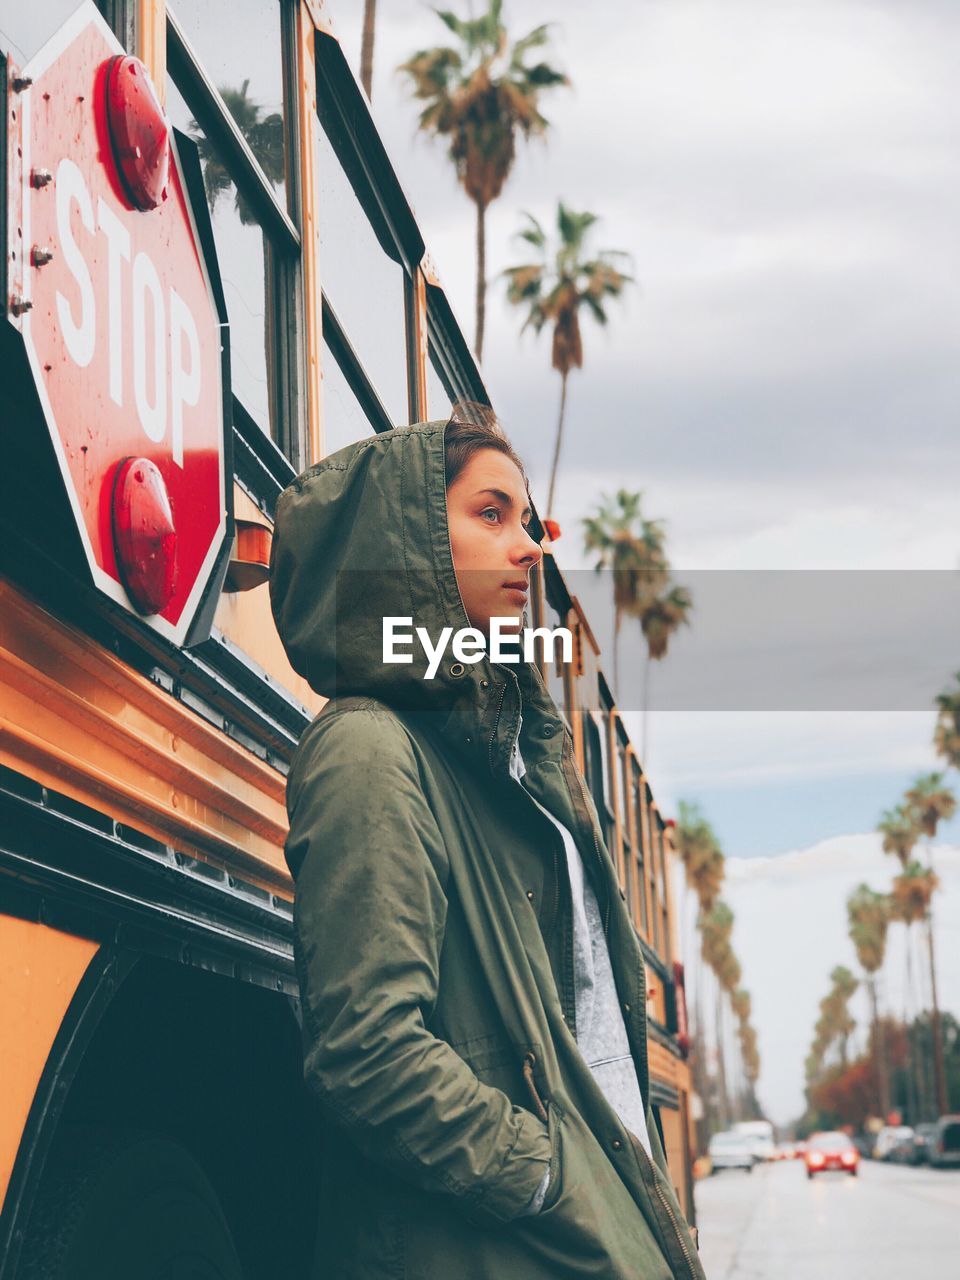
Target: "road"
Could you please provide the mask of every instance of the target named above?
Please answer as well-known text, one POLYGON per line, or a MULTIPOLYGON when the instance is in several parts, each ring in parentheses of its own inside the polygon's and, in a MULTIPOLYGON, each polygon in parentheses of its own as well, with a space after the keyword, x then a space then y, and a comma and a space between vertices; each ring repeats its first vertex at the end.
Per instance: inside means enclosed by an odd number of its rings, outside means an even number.
POLYGON ((792 1161, 757 1167, 751 1174, 731 1170, 703 1180, 695 1188, 702 1260, 708 1280, 899 1280, 906 1276, 960 1276, 960 1172, 861 1162, 858 1177, 832 1172, 808 1180, 802 1162, 792 1161))

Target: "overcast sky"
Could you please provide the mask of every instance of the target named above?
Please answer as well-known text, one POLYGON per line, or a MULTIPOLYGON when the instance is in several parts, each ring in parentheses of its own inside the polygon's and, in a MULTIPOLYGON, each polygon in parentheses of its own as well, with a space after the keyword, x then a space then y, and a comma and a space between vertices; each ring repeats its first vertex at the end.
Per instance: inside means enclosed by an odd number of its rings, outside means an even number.
MULTIPOLYGON (((528 462, 542 503, 559 393, 546 338, 518 337, 520 318, 506 303, 496 273, 527 255, 512 238, 524 209, 549 222, 557 197, 602 216, 595 244, 629 251, 638 283, 603 331, 584 320, 585 369, 572 377, 557 513, 565 532, 556 554, 564 569, 584 567, 579 524, 601 494, 622 485, 644 491, 647 515, 666 518, 676 572, 712 569, 957 569, 960 565, 957 426, 960 385, 960 102, 954 88, 960 57, 960 12, 945 0, 600 0, 508 1, 504 13, 513 36, 553 20, 553 59, 575 82, 542 102, 553 127, 547 143, 521 147, 512 179, 488 217, 489 295, 484 372, 501 416, 528 462)), ((656 790, 668 812, 680 796, 700 797, 730 853, 750 856, 797 848, 834 835, 868 830, 919 770, 933 768, 930 712, 787 712, 660 711, 650 714, 648 759, 656 790)), ((440 146, 415 134, 416 111, 395 68, 412 50, 445 41, 445 29, 421 0, 380 3, 372 107, 463 329, 473 336, 474 215, 440 146)), ((361 0, 339 0, 330 7, 352 65, 359 59, 361 0)))

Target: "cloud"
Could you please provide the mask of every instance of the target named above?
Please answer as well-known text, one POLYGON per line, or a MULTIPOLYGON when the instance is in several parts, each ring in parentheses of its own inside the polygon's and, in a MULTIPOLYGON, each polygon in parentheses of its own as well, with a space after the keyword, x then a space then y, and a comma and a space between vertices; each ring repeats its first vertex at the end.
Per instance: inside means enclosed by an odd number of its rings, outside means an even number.
MULTIPOLYGON (((641 287, 622 309, 615 307, 608 335, 586 325, 587 370, 572 380, 565 474, 579 478, 595 461, 599 438, 626 480, 656 472, 727 482, 752 476, 791 490, 796 476, 879 511, 870 486, 895 472, 918 507, 925 492, 945 495, 950 479, 960 375, 953 350, 960 251, 952 223, 960 179, 954 157, 958 111, 951 86, 960 39, 936 5, 905 6, 842 2, 714 3, 674 0, 630 6, 609 1, 586 22, 578 5, 507 6, 514 29, 552 18, 558 60, 571 72, 576 87, 550 97, 551 142, 521 149, 514 177, 488 217, 491 277, 518 252, 510 240, 522 207, 547 215, 557 194, 601 213, 600 241, 632 251, 641 287)), ((444 37, 428 6, 395 2, 380 20, 375 107, 445 280, 471 333, 473 209, 455 184, 441 146, 413 140, 414 110, 392 68, 412 49, 444 37)), ((551 435, 557 396, 545 342, 516 342, 518 321, 492 289, 486 361, 499 406, 525 448, 540 451, 551 435)), ((347 47, 359 47, 358 17, 353 13, 347 47)))

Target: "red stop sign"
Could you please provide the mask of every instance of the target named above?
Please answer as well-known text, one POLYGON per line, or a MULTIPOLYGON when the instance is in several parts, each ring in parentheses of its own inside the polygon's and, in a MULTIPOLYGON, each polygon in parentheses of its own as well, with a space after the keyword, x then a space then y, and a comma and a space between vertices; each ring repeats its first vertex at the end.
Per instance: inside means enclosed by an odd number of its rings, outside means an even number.
POLYGON ((91 2, 85 3, 22 72, 14 106, 19 106, 22 159, 20 219, 10 238, 21 242, 20 291, 13 304, 95 584, 176 644, 184 643, 230 528, 225 462, 220 320, 175 143, 141 65, 129 59, 91 2), (139 490, 118 484, 131 457, 153 478, 139 490), (142 191, 137 189, 137 166, 144 168, 142 191), (141 575, 154 587, 139 590, 141 575))

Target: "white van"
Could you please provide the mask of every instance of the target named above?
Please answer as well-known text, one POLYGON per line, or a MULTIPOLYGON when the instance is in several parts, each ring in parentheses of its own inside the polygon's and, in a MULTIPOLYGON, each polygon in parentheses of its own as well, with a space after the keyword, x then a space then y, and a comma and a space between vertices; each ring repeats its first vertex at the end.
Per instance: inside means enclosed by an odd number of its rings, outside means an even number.
POLYGON ((738 1122, 734 1125, 732 1131, 748 1140, 751 1152, 757 1161, 772 1160, 776 1158, 776 1148, 774 1127, 771 1122, 764 1120, 738 1122))

